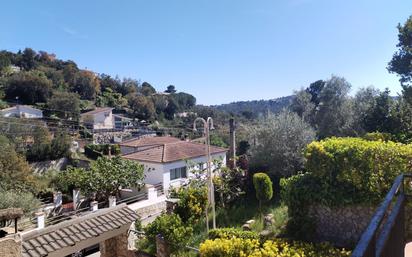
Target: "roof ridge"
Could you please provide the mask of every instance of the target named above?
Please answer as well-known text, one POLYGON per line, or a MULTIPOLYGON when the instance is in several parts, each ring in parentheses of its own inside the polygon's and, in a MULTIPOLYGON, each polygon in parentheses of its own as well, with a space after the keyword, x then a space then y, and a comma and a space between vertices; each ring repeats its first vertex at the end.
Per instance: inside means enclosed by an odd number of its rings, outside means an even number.
POLYGON ((82 221, 106 214, 115 211, 125 208, 127 208, 131 210, 126 204, 127 203, 123 203, 112 207, 110 207, 93 211, 82 216, 76 217, 75 223, 73 223, 73 219, 70 219, 54 225, 46 227, 42 229, 35 229, 21 234, 22 238, 22 239, 26 240, 31 238, 37 235, 39 235, 51 232, 57 229, 63 228, 69 225, 77 224, 78 223, 82 221))

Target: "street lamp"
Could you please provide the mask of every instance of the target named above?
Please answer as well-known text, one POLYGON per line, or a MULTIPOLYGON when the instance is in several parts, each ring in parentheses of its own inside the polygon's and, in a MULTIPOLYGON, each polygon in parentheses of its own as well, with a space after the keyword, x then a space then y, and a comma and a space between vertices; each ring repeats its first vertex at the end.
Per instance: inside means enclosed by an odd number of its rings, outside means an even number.
POLYGON ((199 120, 203 123, 204 133, 206 138, 206 142, 207 164, 208 196, 208 204, 206 210, 206 221, 207 231, 209 231, 209 221, 208 214, 209 202, 212 207, 212 209, 213 229, 216 229, 215 205, 214 188, 212 178, 211 164, 210 147, 210 130, 214 129, 213 123, 213 119, 209 116, 206 120, 202 118, 198 117, 199 118, 196 118, 193 125, 193 129, 196 130, 196 124, 199 120))

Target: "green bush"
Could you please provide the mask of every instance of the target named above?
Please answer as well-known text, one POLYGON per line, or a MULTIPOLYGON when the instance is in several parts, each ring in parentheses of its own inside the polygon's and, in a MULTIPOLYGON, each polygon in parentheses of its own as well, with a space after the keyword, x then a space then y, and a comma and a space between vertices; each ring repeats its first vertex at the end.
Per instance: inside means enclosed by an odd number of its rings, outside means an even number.
POLYGON ((156 236, 160 234, 169 244, 172 253, 180 250, 185 247, 189 239, 193 233, 193 228, 185 226, 181 219, 178 215, 174 214, 163 214, 158 217, 151 223, 144 228, 144 231, 150 244, 149 249, 155 249, 156 236))
POLYGON ((319 204, 327 206, 342 206, 354 204, 378 204, 384 197, 389 190, 396 176, 410 169, 412 164, 412 146, 388 141, 369 141, 358 138, 332 138, 309 144, 305 151, 306 162, 305 166, 307 173, 281 179, 280 183, 281 189, 281 199, 288 207, 289 219, 287 227, 289 234, 299 238, 308 239, 313 231, 314 223, 307 215, 309 206, 319 204))
POLYGON ((393 141, 393 137, 390 133, 372 132, 370 133, 366 133, 362 138, 369 141, 393 141))
POLYGON ((22 208, 25 215, 29 215, 38 208, 40 207, 41 203, 37 198, 35 198, 33 194, 26 192, 4 191, 0 191, 0 209, 15 208, 22 208))
POLYGON ((390 188, 396 176, 411 169, 412 165, 412 145, 405 145, 400 143, 377 141, 369 141, 358 138, 332 138, 317 142, 313 142, 307 146, 305 153, 306 163, 305 165, 306 171, 310 172, 316 177, 320 179, 324 187, 329 187, 333 192, 337 193, 347 191, 344 195, 346 199, 337 199, 336 203, 359 202, 379 202, 386 194, 390 188))
POLYGON ((270 180, 269 176, 265 173, 255 173, 253 176, 253 183, 256 193, 256 197, 259 201, 259 207, 261 207, 261 202, 266 202, 272 199, 273 195, 272 181, 270 180))
POLYGON ((339 257, 350 256, 351 252, 344 249, 338 249, 327 243, 317 244, 298 242, 288 242, 284 240, 271 240, 265 241, 262 245, 257 239, 250 239, 233 238, 229 239, 221 239, 207 240, 200 245, 200 256, 203 257, 268 257, 276 256, 289 257, 331 257, 329 256, 339 257))
POLYGON ((225 239, 237 238, 246 239, 259 239, 259 235, 256 232, 252 231, 244 231, 239 229, 231 228, 220 228, 218 229, 213 229, 209 231, 208 236, 209 239, 218 239, 216 238, 225 239))
POLYGON ((114 155, 118 155, 121 153, 120 146, 116 144, 90 144, 85 146, 85 155, 90 158, 95 160, 99 157, 101 157, 104 155, 108 155, 110 149, 111 154, 114 155))
POLYGON ((188 187, 184 187, 172 189, 170 196, 173 198, 180 198, 175 209, 175 213, 179 215, 183 222, 187 222, 192 223, 196 222, 204 215, 207 203, 207 189, 205 186, 201 186, 189 185, 188 187))

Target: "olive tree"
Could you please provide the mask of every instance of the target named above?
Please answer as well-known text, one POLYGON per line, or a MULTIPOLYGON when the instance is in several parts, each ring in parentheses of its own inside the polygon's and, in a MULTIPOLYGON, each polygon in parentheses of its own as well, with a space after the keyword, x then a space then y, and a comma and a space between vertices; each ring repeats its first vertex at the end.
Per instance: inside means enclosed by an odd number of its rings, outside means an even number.
POLYGON ((293 175, 303 167, 304 158, 302 153, 305 146, 315 139, 315 132, 310 125, 295 113, 285 110, 277 115, 270 114, 265 118, 260 120, 258 125, 250 128, 251 155, 250 164, 251 168, 268 170, 268 173, 272 176, 276 176, 281 177, 293 175))

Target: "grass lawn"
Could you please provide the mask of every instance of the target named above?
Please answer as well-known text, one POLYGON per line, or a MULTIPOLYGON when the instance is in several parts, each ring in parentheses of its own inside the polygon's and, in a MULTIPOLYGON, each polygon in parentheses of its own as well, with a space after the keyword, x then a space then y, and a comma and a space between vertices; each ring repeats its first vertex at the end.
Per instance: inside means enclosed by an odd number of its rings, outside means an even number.
MULTIPOLYGON (((258 203, 255 198, 250 199, 247 198, 237 201, 236 204, 230 207, 224 208, 216 207, 216 222, 217 228, 230 227, 241 229, 242 226, 247 220, 254 219, 256 223, 251 227, 253 231, 260 232, 264 229, 264 225, 263 218, 259 212, 258 203)), ((283 233, 288 219, 287 208, 286 206, 280 204, 278 200, 273 200, 263 205, 262 210, 263 214, 267 214, 272 213, 274 218, 274 222, 272 226, 268 228, 275 237, 283 233)), ((207 237, 205 219, 194 226, 194 235, 188 245, 198 248, 201 242, 208 238, 207 237)), ((211 217, 209 217, 210 221, 210 228, 212 228, 211 217)))

